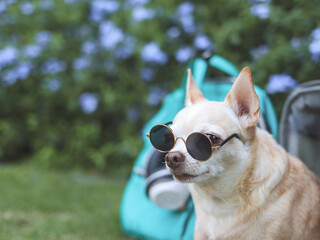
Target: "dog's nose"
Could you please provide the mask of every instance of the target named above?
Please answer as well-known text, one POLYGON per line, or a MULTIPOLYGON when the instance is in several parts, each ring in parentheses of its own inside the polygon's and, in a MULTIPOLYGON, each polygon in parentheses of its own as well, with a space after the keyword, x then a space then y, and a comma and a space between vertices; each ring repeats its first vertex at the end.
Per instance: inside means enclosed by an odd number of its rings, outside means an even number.
POLYGON ((165 157, 166 162, 169 168, 170 167, 171 169, 175 169, 179 167, 185 159, 184 155, 180 152, 172 152, 168 153, 165 157))

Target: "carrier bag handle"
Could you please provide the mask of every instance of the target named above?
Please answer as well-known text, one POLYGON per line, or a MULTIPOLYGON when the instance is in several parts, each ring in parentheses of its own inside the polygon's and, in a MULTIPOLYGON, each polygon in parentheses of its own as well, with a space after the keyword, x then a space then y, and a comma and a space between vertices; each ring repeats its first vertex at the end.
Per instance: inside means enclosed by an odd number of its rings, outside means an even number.
MULTIPOLYGON (((187 69, 190 68, 192 72, 195 81, 197 85, 201 88, 205 78, 207 72, 208 66, 210 66, 218 69, 222 71, 230 76, 235 78, 238 76, 239 72, 237 68, 230 62, 224 58, 218 55, 214 55, 207 59, 199 58, 197 58, 193 59, 189 64, 187 68, 187 69)), ((185 89, 186 85, 187 77, 187 71, 185 71, 185 72, 181 86, 181 88, 185 89)))

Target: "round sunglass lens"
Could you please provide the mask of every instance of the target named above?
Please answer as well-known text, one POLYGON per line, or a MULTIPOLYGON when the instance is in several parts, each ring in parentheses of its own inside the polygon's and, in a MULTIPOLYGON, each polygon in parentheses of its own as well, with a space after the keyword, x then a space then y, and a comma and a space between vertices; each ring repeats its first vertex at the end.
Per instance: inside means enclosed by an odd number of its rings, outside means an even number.
POLYGON ((211 156, 212 152, 212 148, 210 140, 204 135, 200 133, 192 133, 188 138, 186 143, 188 152, 193 158, 201 161, 205 161, 206 160, 211 156))
POLYGON ((168 127, 161 125, 157 125, 153 127, 150 132, 150 140, 153 146, 157 149, 161 151, 169 151, 173 148, 175 140, 174 141, 174 136, 170 129, 168 127))

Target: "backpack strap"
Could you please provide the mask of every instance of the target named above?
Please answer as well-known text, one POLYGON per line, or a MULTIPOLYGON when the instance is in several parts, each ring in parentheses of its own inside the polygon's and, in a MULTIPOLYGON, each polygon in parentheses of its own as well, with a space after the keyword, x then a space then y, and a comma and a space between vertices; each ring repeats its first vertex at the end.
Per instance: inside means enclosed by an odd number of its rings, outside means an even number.
POLYGON ((237 68, 230 62, 224 58, 218 55, 212 55, 214 56, 210 57, 208 61, 210 66, 214 67, 224 72, 230 76, 235 78, 238 76, 239 72, 237 68))
POLYGON ((186 70, 182 81, 181 87, 184 91, 186 87, 187 75, 187 69, 190 68, 192 72, 195 81, 198 87, 201 88, 205 79, 206 73, 207 75, 208 66, 216 68, 220 70, 230 76, 234 78, 238 76, 239 72, 237 68, 230 62, 224 58, 218 55, 214 55, 207 59, 199 58, 197 58, 193 59, 189 64, 186 70))

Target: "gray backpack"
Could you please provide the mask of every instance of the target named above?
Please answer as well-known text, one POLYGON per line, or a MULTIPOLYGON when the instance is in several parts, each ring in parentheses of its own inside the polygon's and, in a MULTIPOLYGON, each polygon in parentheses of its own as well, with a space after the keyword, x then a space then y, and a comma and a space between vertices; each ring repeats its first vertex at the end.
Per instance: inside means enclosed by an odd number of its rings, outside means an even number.
POLYGON ((320 79, 302 84, 289 95, 284 106, 280 124, 280 133, 279 137, 280 143, 289 153, 299 158, 320 178, 320 79))

